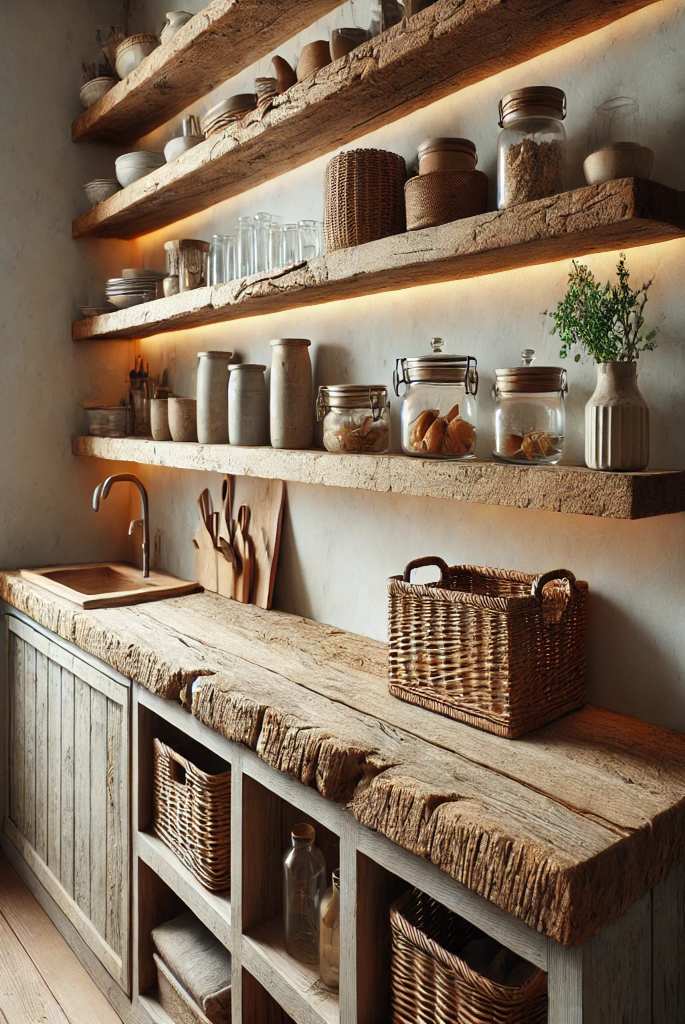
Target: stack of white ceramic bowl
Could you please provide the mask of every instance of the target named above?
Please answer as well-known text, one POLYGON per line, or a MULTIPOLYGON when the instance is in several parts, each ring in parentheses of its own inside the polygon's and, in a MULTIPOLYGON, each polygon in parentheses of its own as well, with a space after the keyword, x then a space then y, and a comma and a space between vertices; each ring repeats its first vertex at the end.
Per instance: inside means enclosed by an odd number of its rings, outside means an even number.
POLYGON ((257 98, 255 94, 236 94, 214 105, 207 113, 202 122, 201 129, 206 138, 223 131, 232 124, 240 119, 248 112, 255 109, 257 104, 257 98))
POLYGON ((135 35, 128 37, 118 44, 115 53, 115 64, 117 73, 122 80, 140 65, 145 58, 159 45, 159 40, 155 35, 148 33, 140 33, 135 35))
POLYGON ((117 84, 116 78, 109 76, 98 76, 85 83, 80 90, 80 98, 83 108, 87 109, 98 101, 112 88, 117 84))
POLYGON ((122 277, 109 279, 106 284, 105 292, 107 301, 117 308, 121 309, 153 300, 161 295, 161 281, 165 276, 163 272, 152 270, 127 268, 122 271, 122 277))
POLYGON ((162 166, 166 162, 163 153, 141 151, 135 151, 116 158, 115 165, 115 171, 118 182, 124 187, 136 181, 162 166))
POLYGON ((94 206, 115 194, 120 188, 119 182, 113 178, 98 178, 89 182, 84 185, 84 191, 91 206, 94 206))

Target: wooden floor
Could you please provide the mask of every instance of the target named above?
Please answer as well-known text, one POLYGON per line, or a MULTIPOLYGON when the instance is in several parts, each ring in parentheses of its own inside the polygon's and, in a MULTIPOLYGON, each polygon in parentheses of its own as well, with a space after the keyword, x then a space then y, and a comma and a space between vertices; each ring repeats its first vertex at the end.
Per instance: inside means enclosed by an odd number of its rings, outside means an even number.
POLYGON ((121 1024, 120 1018, 111 1008, 50 920, 7 862, 0 857, 0 1024, 121 1024))

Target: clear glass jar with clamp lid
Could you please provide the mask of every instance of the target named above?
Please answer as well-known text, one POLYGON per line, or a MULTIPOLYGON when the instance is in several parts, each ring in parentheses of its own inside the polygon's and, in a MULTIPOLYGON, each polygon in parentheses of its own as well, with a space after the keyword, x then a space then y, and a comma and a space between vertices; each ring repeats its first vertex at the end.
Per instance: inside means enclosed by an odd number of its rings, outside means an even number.
POLYGON ((566 370, 560 367, 534 366, 535 350, 525 349, 522 353, 522 366, 496 370, 493 391, 495 402, 495 444, 493 454, 499 460, 516 463, 557 464, 563 455, 566 419, 565 398, 568 389, 566 370))
POLYGON ((390 430, 390 407, 385 386, 345 385, 330 385, 319 387, 316 405, 317 419, 323 422, 323 443, 327 451, 337 453, 385 453, 389 450, 390 430))
POLYGON ((478 375, 476 357, 444 353, 442 338, 433 338, 431 344, 431 353, 421 357, 403 357, 397 359, 393 378, 395 394, 401 397, 401 429, 402 449, 408 455, 431 458, 461 459, 474 457, 476 440, 478 375))

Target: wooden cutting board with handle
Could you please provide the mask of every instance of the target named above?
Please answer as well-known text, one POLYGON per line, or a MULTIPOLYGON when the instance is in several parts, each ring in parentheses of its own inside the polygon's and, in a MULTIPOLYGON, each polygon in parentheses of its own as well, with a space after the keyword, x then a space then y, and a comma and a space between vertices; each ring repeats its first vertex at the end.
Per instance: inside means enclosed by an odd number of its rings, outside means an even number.
MULTIPOLYGON (((272 604, 280 546, 285 495, 285 483, 279 480, 269 480, 247 477, 235 477, 233 481, 232 498, 233 517, 237 517, 241 505, 250 509, 248 532, 251 543, 250 550, 253 564, 248 568, 252 575, 250 590, 252 604, 268 610, 272 604)), ((226 579, 231 576, 232 593, 224 595, 237 598, 248 590, 241 587, 241 573, 228 572, 222 565, 220 571, 226 579)), ((222 534, 226 534, 226 525, 222 522, 222 534)), ((221 554, 221 561, 226 561, 221 554)))

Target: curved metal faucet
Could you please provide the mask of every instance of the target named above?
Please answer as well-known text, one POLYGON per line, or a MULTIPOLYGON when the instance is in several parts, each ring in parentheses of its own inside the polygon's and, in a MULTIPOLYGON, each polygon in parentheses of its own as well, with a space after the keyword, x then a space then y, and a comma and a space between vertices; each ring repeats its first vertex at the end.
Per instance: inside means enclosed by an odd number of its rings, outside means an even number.
POLYGON ((95 512, 99 511, 102 500, 107 498, 113 485, 118 482, 129 482, 135 485, 140 493, 141 503, 141 519, 132 520, 129 525, 128 535, 132 536, 134 529, 139 525, 142 529, 143 578, 149 577, 150 571, 150 540, 149 517, 149 505, 147 492, 140 479, 131 474, 116 474, 107 477, 104 481, 95 487, 92 498, 92 507, 95 512))

